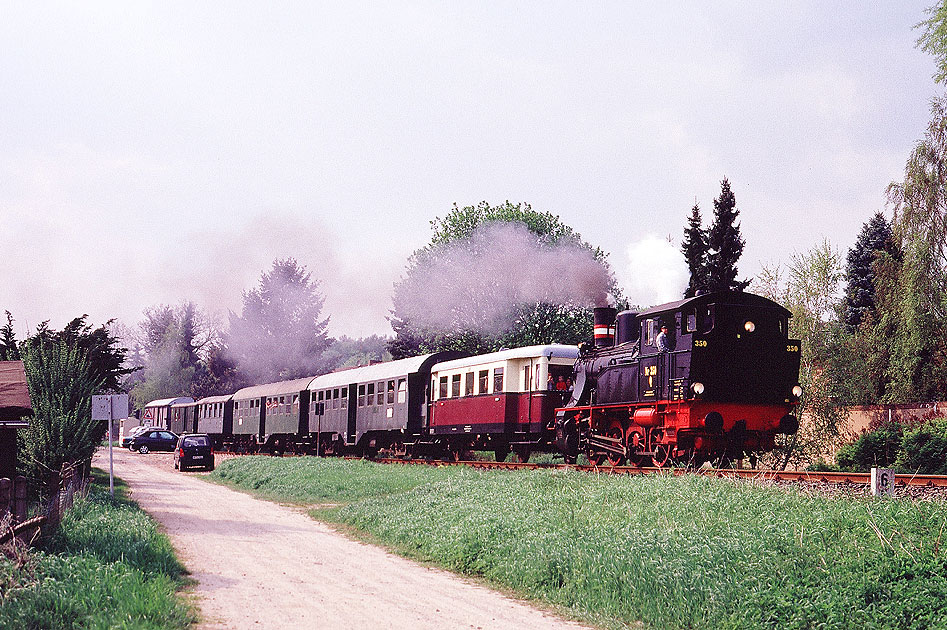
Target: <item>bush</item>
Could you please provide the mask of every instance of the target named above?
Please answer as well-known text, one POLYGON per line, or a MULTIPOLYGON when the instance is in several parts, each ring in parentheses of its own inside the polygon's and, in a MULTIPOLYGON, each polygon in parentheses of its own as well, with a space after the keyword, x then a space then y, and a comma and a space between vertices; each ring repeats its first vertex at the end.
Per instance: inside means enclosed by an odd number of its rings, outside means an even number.
POLYGON ((937 474, 947 474, 947 418, 938 418, 908 430, 904 432, 900 453, 897 459, 897 468, 906 473, 937 474))
POLYGON ((873 467, 889 467, 895 463, 901 450, 903 426, 895 422, 885 422, 873 430, 864 433, 853 442, 842 447, 836 455, 836 462, 841 469, 852 471, 861 471, 868 470, 873 467))

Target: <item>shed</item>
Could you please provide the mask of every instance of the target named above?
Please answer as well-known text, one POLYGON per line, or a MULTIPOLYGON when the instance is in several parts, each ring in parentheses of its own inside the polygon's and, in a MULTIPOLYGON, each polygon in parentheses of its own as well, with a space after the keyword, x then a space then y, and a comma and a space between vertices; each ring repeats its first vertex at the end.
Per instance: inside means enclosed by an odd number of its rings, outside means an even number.
POLYGON ((11 478, 15 476, 17 459, 17 447, 16 430, 28 427, 28 419, 33 413, 24 367, 22 361, 0 361, 0 478, 11 478))

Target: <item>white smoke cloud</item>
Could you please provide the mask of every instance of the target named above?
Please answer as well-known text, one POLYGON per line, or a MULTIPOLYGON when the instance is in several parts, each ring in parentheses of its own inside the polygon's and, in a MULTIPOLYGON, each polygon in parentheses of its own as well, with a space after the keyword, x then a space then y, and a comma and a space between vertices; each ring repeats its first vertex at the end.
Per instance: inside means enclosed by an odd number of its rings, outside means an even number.
POLYGON ((467 239, 438 247, 434 256, 421 259, 397 289, 395 297, 395 316, 411 320, 414 324, 437 329, 486 331, 504 329, 516 305, 543 302, 562 305, 593 306, 607 304, 610 279, 605 268, 589 250, 576 243, 566 243, 550 246, 521 224, 494 223, 480 227, 467 239))
POLYGON ((631 304, 646 307, 673 301, 680 299, 687 286, 689 276, 686 264, 678 246, 665 238, 650 234, 626 246, 627 262, 618 268, 617 275, 631 304))

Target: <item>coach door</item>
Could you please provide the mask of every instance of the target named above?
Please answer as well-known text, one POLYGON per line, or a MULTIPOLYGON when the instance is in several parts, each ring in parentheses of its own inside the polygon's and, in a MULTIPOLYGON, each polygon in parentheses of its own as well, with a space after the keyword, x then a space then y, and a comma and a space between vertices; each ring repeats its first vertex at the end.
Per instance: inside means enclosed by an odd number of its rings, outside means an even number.
POLYGON ((346 443, 350 445, 355 444, 356 440, 358 403, 357 394, 357 384, 350 384, 348 387, 348 407, 346 443))

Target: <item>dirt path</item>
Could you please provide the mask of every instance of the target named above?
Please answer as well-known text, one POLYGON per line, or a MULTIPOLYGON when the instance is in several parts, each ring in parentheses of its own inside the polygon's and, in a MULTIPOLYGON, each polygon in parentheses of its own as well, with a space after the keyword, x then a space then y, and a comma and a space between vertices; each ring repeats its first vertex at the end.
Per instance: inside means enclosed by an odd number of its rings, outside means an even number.
MULTIPOLYGON (((199 629, 321 628, 351 629, 401 628, 441 630, 458 628, 489 629, 547 629, 582 628, 447 573, 404 560, 373 546, 353 541, 290 508, 259 500, 199 479, 200 473, 181 473, 174 471, 170 454, 141 455, 115 448, 115 473, 130 485, 132 498, 163 525, 186 567, 197 582, 195 592, 204 620, 199 629)), ((108 451, 98 453, 93 464, 108 471, 108 451)))

